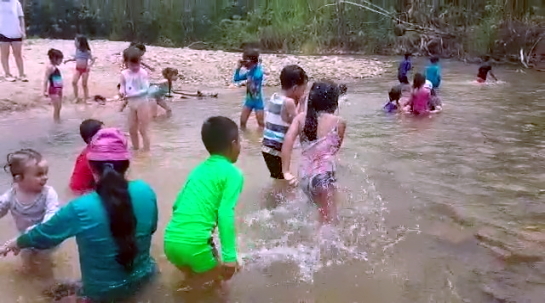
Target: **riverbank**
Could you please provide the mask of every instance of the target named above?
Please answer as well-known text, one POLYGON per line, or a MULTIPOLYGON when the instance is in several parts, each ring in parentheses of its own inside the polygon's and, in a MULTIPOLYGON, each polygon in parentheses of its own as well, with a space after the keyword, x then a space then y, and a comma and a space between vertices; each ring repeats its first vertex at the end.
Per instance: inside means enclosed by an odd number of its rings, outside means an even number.
MULTIPOLYGON (((196 50, 187 48, 172 48, 148 46, 144 61, 155 69, 151 76, 153 80, 161 80, 161 69, 168 67, 178 68, 181 78, 175 85, 175 89, 208 91, 219 88, 232 86, 232 74, 242 54, 222 51, 196 50)), ((341 82, 351 82, 380 75, 391 65, 374 59, 346 56, 304 56, 277 54, 262 54, 261 59, 267 75, 266 86, 279 86, 279 75, 284 65, 297 64, 303 67, 312 79, 329 79, 341 82)), ((43 73, 48 59, 46 53, 51 48, 60 49, 67 59, 75 52, 73 40, 30 39, 25 42, 23 54, 25 61, 25 68, 30 82, 7 82, 1 79, 0 84, 0 111, 13 111, 48 105, 47 99, 43 97, 43 73)), ((100 94, 108 97, 114 95, 119 78, 119 56, 115 55, 128 46, 128 42, 96 40, 90 42, 94 57, 98 58, 91 72, 89 84, 91 95, 100 94)), ((71 83, 74 67, 73 62, 59 67, 64 79, 64 101, 69 104, 74 100, 71 83)), ((16 74, 16 67, 12 57, 10 57, 10 65, 12 73, 16 74)))

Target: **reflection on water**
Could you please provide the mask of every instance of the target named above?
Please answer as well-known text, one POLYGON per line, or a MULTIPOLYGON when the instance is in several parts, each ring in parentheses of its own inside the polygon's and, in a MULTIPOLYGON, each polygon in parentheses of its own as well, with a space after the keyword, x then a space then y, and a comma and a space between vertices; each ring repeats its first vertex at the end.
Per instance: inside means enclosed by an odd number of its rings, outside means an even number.
MULTIPOLYGON (((348 121, 347 138, 340 154, 339 181, 341 188, 340 225, 332 229, 317 230, 315 209, 298 193, 294 199, 270 208, 271 183, 260 152, 260 134, 252 129, 243 134, 243 150, 238 164, 247 177, 238 209, 239 240, 244 269, 231 283, 230 302, 496 302, 541 302, 545 280, 543 253, 545 244, 543 195, 545 132, 545 75, 529 71, 525 75, 509 69, 498 69, 497 73, 504 82, 484 86, 472 83, 476 67, 446 62, 444 66, 444 85, 439 92, 445 104, 445 112, 431 118, 419 119, 384 115, 380 110, 386 99, 393 75, 353 85, 349 88, 348 100, 342 104, 340 112, 348 121)), ((237 121, 242 91, 229 90, 215 100, 186 100, 173 103, 174 117, 153 123, 152 156, 135 155, 130 173, 132 177, 145 179, 157 190, 160 208, 159 230, 154 239, 153 252, 159 263, 162 273, 155 284, 143 294, 142 302, 220 302, 213 294, 201 294, 199 299, 187 298, 176 290, 182 278, 168 263, 162 253, 162 232, 170 216, 172 204, 189 171, 205 158, 206 153, 200 141, 200 124, 210 115, 226 115, 237 121)), ((0 155, 21 147, 29 147, 42 151, 50 163, 50 182, 66 200, 70 197, 64 192, 75 159, 83 145, 77 131, 80 121, 91 116, 103 120, 110 126, 124 126, 124 116, 111 109, 102 108, 65 110, 65 121, 59 126, 51 125, 49 114, 33 112, 7 117, 0 122, 3 137, 0 155)), ((0 262, 1 292, 7 302, 42 302, 40 291, 46 287, 45 281, 20 273, 20 259, 9 257, 0 262)), ((77 278, 79 274, 75 243, 69 240, 55 255, 55 275, 60 278, 77 278)), ((16 235, 12 219, 6 218, 0 222, 2 242, 16 235)), ((11 181, 5 173, 1 178, 2 189, 7 189, 11 181)))

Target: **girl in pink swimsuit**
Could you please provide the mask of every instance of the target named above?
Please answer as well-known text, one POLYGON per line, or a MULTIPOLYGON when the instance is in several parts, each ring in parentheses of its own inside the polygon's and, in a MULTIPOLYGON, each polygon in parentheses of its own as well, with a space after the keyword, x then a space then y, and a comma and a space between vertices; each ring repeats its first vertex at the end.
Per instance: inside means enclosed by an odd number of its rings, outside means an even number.
POLYGON ((429 113, 429 103, 431 95, 430 89, 424 87, 426 80, 423 74, 417 73, 414 77, 413 86, 413 90, 408 104, 410 107, 410 112, 415 115, 424 115, 429 113))
POLYGON ((286 134, 281 154, 284 178, 294 186, 298 183, 309 199, 317 205, 319 210, 321 223, 332 223, 337 219, 335 199, 336 195, 335 158, 344 138, 346 123, 343 119, 335 114, 338 107, 339 91, 339 86, 332 82, 325 81, 313 83, 308 99, 307 111, 299 114, 295 118, 286 134), (302 149, 302 155, 299 170, 299 182, 290 172, 290 163, 293 144, 299 135, 302 149))

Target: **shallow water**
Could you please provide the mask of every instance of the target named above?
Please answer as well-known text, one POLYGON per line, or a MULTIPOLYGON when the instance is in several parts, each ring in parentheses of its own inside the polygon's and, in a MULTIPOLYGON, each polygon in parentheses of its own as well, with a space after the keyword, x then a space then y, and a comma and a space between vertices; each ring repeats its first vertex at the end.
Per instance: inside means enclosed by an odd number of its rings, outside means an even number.
MULTIPOLYGON (((349 86, 348 102, 341 105, 340 112, 348 121, 347 138, 341 151, 338 177, 341 188, 341 224, 317 239, 315 209, 299 196, 276 207, 267 193, 272 185, 260 153, 260 134, 251 130, 243 134, 243 149, 238 165, 245 174, 245 188, 237 208, 240 249, 245 269, 232 280, 228 302, 347 302, 542 302, 545 282, 545 231, 542 221, 544 217, 545 139, 545 74, 529 71, 521 73, 509 68, 497 68, 496 73, 504 82, 483 86, 472 83, 477 66, 446 61, 443 65, 444 83, 439 92, 445 104, 444 112, 430 118, 418 119, 386 115, 379 111, 396 76, 392 73, 349 86)), ((172 103, 174 117, 153 123, 152 157, 137 155, 132 164, 131 177, 147 180, 157 192, 160 206, 159 230, 154 239, 153 251, 162 272, 155 284, 146 291, 138 302, 220 302, 213 294, 200 294, 198 299, 176 291, 182 277, 166 261, 162 253, 162 232, 169 218, 174 199, 190 170, 207 156, 200 140, 200 125, 210 115, 226 115, 237 121, 243 90, 227 90, 216 100, 186 100, 172 103)), ((47 112, 34 111, 6 116, 0 122, 0 130, 3 135, 0 155, 24 147, 41 150, 50 162, 50 182, 67 202, 66 187, 75 158, 83 146, 77 130, 81 120, 90 117, 99 118, 113 126, 124 126, 124 116, 109 108, 66 108, 62 125, 53 125, 47 112)), ((0 260, 0 291, 7 302, 41 302, 40 294, 46 282, 20 272, 21 262, 16 256, 0 260)), ((79 274, 76 247, 71 239, 54 254, 56 278, 77 278, 79 274)), ((8 214, 0 223, 0 239, 7 240, 16 235, 14 225, 8 214)), ((11 181, 6 173, 0 179, 1 188, 7 189, 11 181)), ((252 119, 250 129, 256 128, 252 119)))

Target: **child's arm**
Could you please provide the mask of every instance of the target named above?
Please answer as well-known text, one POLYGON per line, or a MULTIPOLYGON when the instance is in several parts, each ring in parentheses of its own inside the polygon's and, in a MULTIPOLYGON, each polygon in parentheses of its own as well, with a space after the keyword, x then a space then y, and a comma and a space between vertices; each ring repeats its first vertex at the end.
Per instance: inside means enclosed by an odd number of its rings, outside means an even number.
POLYGON ((242 66, 239 62, 239 65, 235 71, 235 73, 233 79, 234 82, 238 82, 242 81, 247 80, 247 72, 245 73, 241 73, 242 66))
POLYGON ((222 260, 225 265, 232 266, 236 266, 237 260, 236 226, 235 221, 235 208, 243 186, 244 180, 242 173, 237 169, 233 167, 233 172, 226 176, 224 188, 218 211, 218 228, 221 245, 222 255, 222 260))
POLYGON ((299 132, 301 121, 305 118, 305 114, 301 113, 294 119, 287 132, 285 136, 284 141, 281 152, 282 166, 282 170, 285 179, 293 185, 296 185, 297 182, 294 176, 290 173, 291 156, 293 149, 294 144, 299 132))
POLYGON ((11 202, 10 195, 12 194, 11 191, 12 190, 9 190, 1 196, 0 197, 0 218, 4 217, 8 212, 11 206, 11 202))
POLYGON ((49 78, 53 71, 53 67, 49 65, 48 66, 46 69, 43 85, 43 92, 44 96, 48 97, 49 79, 49 78))
POLYGON ((284 104, 282 108, 281 116, 284 121, 291 124, 293 120, 297 115, 297 107, 294 100, 290 98, 288 98, 284 104))
POLYGON ((338 126, 337 131, 340 139, 339 146, 339 148, 342 144, 344 140, 346 127, 346 122, 344 119, 340 119, 338 123, 338 126))
POLYGON ((91 67, 95 64, 97 57, 94 57, 91 52, 90 57, 91 57, 90 60, 90 65, 91 67))
POLYGON ((495 75, 492 71, 491 69, 489 72, 489 73, 492 78, 496 81, 498 81, 497 77, 495 75))
POLYGON ((141 62, 141 65, 145 68, 151 71, 151 72, 155 72, 155 69, 143 62, 141 62))
POLYGON ((123 112, 127 105, 128 105, 128 101, 125 97, 125 99, 123 99, 123 102, 119 110, 121 112, 123 112))
POLYGON ((77 61, 76 60, 74 56, 73 58, 65 60, 64 63, 65 64, 69 62, 77 61))
POLYGON ((46 199, 46 210, 44 218, 42 222, 45 222, 49 220, 59 209, 59 198, 57 192, 51 187, 50 186, 46 199))

